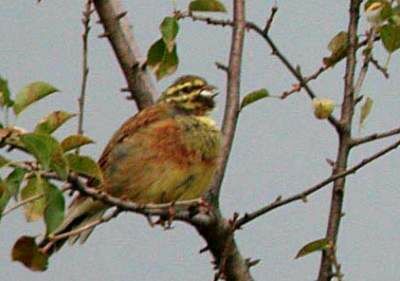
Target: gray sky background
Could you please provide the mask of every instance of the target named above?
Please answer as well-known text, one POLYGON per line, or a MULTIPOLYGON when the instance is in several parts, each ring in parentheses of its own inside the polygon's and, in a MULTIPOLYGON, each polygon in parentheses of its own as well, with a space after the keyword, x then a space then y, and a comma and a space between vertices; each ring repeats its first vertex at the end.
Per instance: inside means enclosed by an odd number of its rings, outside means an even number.
MULTIPOLYGON (((329 175, 330 168, 324 159, 335 157, 337 141, 334 132, 327 122, 317 120, 313 117, 310 101, 303 93, 284 100, 266 99, 246 108, 241 114, 236 138, 225 179, 222 194, 223 213, 230 217, 234 211, 242 214, 274 200, 279 195, 287 196, 303 190, 329 175)), ((22 234, 36 235, 44 229, 42 222, 27 225, 20 210, 2 219, 0 230, 0 270, 2 278, 10 280, 73 280, 211 280, 213 275, 208 254, 197 254, 204 243, 191 227, 177 222, 173 231, 150 228, 143 217, 127 213, 98 228, 85 245, 64 248, 51 259, 49 269, 43 273, 34 273, 11 261, 9 254, 15 240, 22 234)), ((63 91, 40 102, 22 114, 16 122, 19 127, 32 128, 39 119, 50 111, 61 109, 76 112, 81 73, 81 12, 83 1, 44 0, 39 6, 32 0, 3 0, 0 15, 0 73, 9 80, 10 88, 15 92, 27 83, 37 80, 45 80, 63 91)), ((400 279, 399 200, 399 152, 397 151, 370 165, 348 179, 344 209, 346 214, 342 222, 339 240, 339 258, 346 280, 396 280, 400 279)), ((298 260, 293 259, 298 250, 307 242, 324 237, 330 199, 330 188, 325 189, 310 197, 307 204, 298 202, 277 210, 255 221, 236 234, 239 246, 244 256, 263 260, 252 271, 256 280, 315 280, 321 255, 314 254, 298 260)), ((303 73, 309 73, 320 67, 322 57, 329 55, 325 45, 337 32, 346 28, 348 1, 291 0, 278 2, 279 11, 273 25, 271 34, 280 48, 294 64, 301 65, 303 73)), ((136 111, 133 103, 126 100, 119 89, 124 86, 124 81, 108 42, 104 39, 96 39, 103 30, 95 24, 90 35, 90 65, 85 130, 97 143, 84 149, 85 153, 97 158, 111 135, 125 119, 136 111)), ((158 88, 162 89, 181 74, 190 73, 202 75, 225 91, 225 74, 215 68, 214 61, 227 62, 230 39, 230 29, 210 26, 185 20, 181 22, 181 30, 178 36, 178 50, 181 62, 177 73, 159 83, 158 88)), ((294 80, 271 53, 264 41, 250 32, 246 39, 242 83, 242 94, 265 86, 274 95, 290 88, 294 80)), ((387 81, 371 66, 362 93, 374 99, 374 108, 361 135, 397 127, 400 119, 399 74, 399 55, 395 54, 390 65, 391 80, 387 81)), ((124 1, 144 55, 152 42, 159 38, 158 26, 162 18, 172 11, 171 1, 149 0, 124 1)), ((343 62, 311 84, 318 96, 329 97, 340 103, 343 89, 343 62)), ((274 1, 255 0, 247 1, 248 19, 263 25, 274 1)), ((395 139, 355 149, 350 162, 354 164, 395 139)), ((76 119, 58 131, 57 136, 61 137, 76 131, 76 119)), ((213 115, 220 123, 225 95, 220 95, 218 111, 213 115)), ((375 56, 383 62, 386 58, 386 53, 379 47, 375 56)), ((184 7, 187 2, 178 0, 178 7, 184 7)), ((230 1, 224 1, 231 12, 230 1)))

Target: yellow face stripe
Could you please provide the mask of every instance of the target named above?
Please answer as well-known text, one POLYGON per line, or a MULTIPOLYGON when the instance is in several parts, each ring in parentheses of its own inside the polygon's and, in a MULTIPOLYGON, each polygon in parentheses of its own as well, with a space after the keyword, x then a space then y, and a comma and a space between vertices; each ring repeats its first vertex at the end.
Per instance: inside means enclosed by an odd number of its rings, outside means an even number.
POLYGON ((164 91, 163 95, 167 97, 170 96, 178 95, 180 91, 190 92, 191 87, 192 88, 197 88, 207 85, 206 81, 202 79, 195 76, 185 76, 180 78, 176 81, 164 91))

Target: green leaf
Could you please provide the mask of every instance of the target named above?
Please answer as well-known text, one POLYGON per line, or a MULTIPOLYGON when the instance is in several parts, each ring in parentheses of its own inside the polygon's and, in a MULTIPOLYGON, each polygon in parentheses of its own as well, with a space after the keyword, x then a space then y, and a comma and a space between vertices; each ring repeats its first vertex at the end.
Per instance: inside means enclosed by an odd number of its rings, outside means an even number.
POLYGON ((295 257, 295 259, 302 257, 314 252, 321 251, 327 249, 331 247, 329 241, 325 238, 317 240, 316 240, 309 243, 302 247, 295 257))
POLYGON ((367 97, 364 103, 361 108, 360 116, 360 120, 359 123, 360 127, 364 127, 363 126, 372 109, 373 105, 373 100, 369 97, 367 97))
POLYGON ((70 169, 75 172, 79 173, 78 174, 97 179, 97 180, 102 181, 102 173, 100 168, 96 162, 94 160, 87 156, 83 156, 71 153, 67 154, 66 153, 66 158, 69 164, 70 169))
POLYGON ((384 25, 380 30, 380 35, 384 46, 386 50, 390 53, 394 52, 395 51, 400 48, 400 26, 397 25, 393 23, 391 23, 384 25))
POLYGON ((269 93, 267 89, 264 88, 251 92, 244 97, 241 102, 240 108, 241 110, 246 106, 259 100, 265 98, 269 96, 269 93))
POLYGON ((64 219, 65 209, 65 200, 62 192, 54 185, 48 182, 47 183, 47 191, 46 193, 47 205, 45 209, 44 218, 46 226, 46 231, 47 235, 54 232, 57 228, 62 223, 64 219))
POLYGON ((347 49, 348 45, 347 39, 348 41, 348 36, 347 32, 343 31, 341 31, 332 38, 328 45, 328 49, 333 53, 336 53, 341 51, 345 49, 347 49))
POLYGON ((50 167, 50 169, 56 172, 59 177, 63 180, 67 180, 69 168, 68 163, 64 155, 64 152, 60 146, 59 148, 55 150, 51 158, 50 167))
POLYGON ((27 185, 22 189, 21 194, 21 200, 26 200, 33 197, 38 197, 38 198, 24 205, 25 216, 27 221, 30 222, 35 221, 39 219, 43 216, 46 205, 46 199, 45 194, 46 190, 46 186, 43 179, 38 176, 36 176, 28 180, 27 185))
POLYGON ((7 176, 6 180, 7 188, 10 194, 10 195, 15 197, 18 195, 20 186, 22 181, 23 180, 25 175, 27 172, 27 170, 17 167, 7 176))
POLYGON ((164 56, 165 50, 166 52, 166 47, 165 43, 163 39, 160 39, 153 43, 148 52, 147 57, 147 65, 153 68, 154 68, 160 64, 161 63, 164 56))
POLYGON ((0 220, 4 210, 7 206, 8 203, 11 198, 11 195, 5 182, 1 179, 0 180, 0 220))
POLYGON ((147 61, 147 65, 151 67, 155 73, 158 80, 159 80, 175 72, 179 63, 179 59, 177 53, 177 48, 175 44, 172 52, 169 52, 164 41, 160 39, 152 45, 148 52, 147 61))
POLYGON ((39 249, 35 241, 35 237, 25 236, 21 236, 16 242, 13 247, 12 252, 12 260, 21 262, 23 264, 28 268, 33 271, 43 271, 47 269, 48 259, 46 255, 39 251, 39 249))
POLYGON ((0 76, 0 107, 10 107, 13 105, 13 101, 11 99, 11 94, 8 85, 8 81, 4 79, 0 76))
POLYGON ((53 132, 61 126, 72 117, 76 116, 76 114, 70 113, 63 111, 55 111, 46 116, 41 120, 39 122, 36 126, 35 129, 35 133, 51 134, 53 132))
POLYGON ((62 151, 60 144, 54 138, 49 135, 45 134, 32 133, 28 133, 21 136, 20 138, 27 150, 29 152, 38 160, 45 170, 47 170, 50 168, 50 164, 52 160, 53 155, 58 151, 62 151))
POLYGON ((177 68, 179 63, 179 59, 177 53, 177 48, 175 44, 173 51, 171 52, 166 51, 164 54, 163 60, 156 70, 155 73, 158 80, 160 80, 165 77, 172 74, 176 71, 177 68))
POLYGON ((94 141, 90 139, 90 138, 83 135, 78 135, 80 134, 76 135, 71 135, 67 137, 61 142, 61 146, 64 152, 65 152, 81 147, 81 146, 94 143, 94 141))
POLYGON ((364 8, 364 9, 366 12, 367 13, 370 6, 375 3, 379 3, 383 5, 380 5, 381 9, 380 17, 382 22, 387 19, 392 15, 392 8, 390 2, 386 0, 369 0, 365 3, 364 8))
POLYGON ((329 66, 333 66, 343 58, 346 56, 348 47, 348 36, 347 32, 343 31, 341 31, 332 38, 328 45, 328 49, 331 51, 331 55, 329 57, 325 57, 323 60, 325 65, 329 66))
POLYGON ((174 17, 165 17, 163 21, 160 26, 160 30, 162 35, 163 40, 166 45, 168 51, 170 52, 173 50, 175 43, 175 39, 178 33, 179 29, 179 25, 177 19, 174 17))
POLYGON ((189 11, 194 12, 192 11, 205 12, 226 12, 226 8, 225 7, 220 1, 216 0, 193 0, 189 5, 189 11))
POLYGON ((58 89, 51 85, 45 82, 40 81, 34 82, 29 84, 22 89, 16 96, 15 101, 13 106, 14 112, 17 115, 27 108, 31 104, 51 94, 59 91, 58 89))

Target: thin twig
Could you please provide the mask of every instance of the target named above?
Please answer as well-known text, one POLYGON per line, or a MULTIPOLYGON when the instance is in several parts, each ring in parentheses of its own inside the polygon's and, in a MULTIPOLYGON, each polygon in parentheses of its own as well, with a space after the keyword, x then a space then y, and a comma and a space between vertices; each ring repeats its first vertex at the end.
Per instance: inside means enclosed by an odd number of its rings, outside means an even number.
MULTIPOLYGON (((37 194, 20 201, 14 205, 10 207, 2 213, 2 217, 3 217, 15 210, 23 206, 36 200, 40 199, 46 195, 46 193, 44 192, 40 192, 42 193, 37 194)), ((64 192, 70 189, 70 187, 65 187, 61 189, 61 192, 64 192)))
MULTIPOLYGON (((92 6, 92 0, 86 0, 85 7, 83 13, 82 22, 84 29, 82 36, 82 81, 80 95, 79 100, 78 98, 79 109, 78 126, 77 133, 81 135, 83 134, 83 126, 84 112, 85 100, 87 84, 87 80, 89 71, 88 64, 88 36, 91 28, 90 23, 91 14, 93 13, 92 6)), ((76 152, 79 153, 79 147, 76 152)))
POLYGON ((351 142, 351 146, 353 147, 366 143, 373 141, 382 139, 396 135, 400 134, 400 128, 396 128, 385 132, 379 133, 375 133, 364 137, 353 139, 351 142))
MULTIPOLYGON (((304 77, 304 81, 307 83, 311 81, 311 80, 315 80, 324 72, 332 67, 332 65, 323 65, 312 74, 308 76, 304 77)), ((300 92, 303 87, 301 84, 294 84, 291 89, 285 91, 281 94, 281 98, 284 99, 293 94, 297 92, 300 92)), ((358 49, 362 48, 363 46, 367 45, 368 41, 368 39, 366 39, 358 43, 357 48, 358 49)), ((381 66, 378 64, 377 68, 383 72, 385 69, 381 66)), ((374 41, 378 41, 380 38, 377 36, 375 36, 374 41)), ((347 56, 343 56, 343 58, 339 59, 340 60, 336 62, 336 64, 341 60, 345 58, 347 56)), ((371 58, 371 62, 373 63, 373 58, 371 58)))
POLYGON ((173 218, 184 220, 187 219, 188 221, 193 214, 191 210, 200 206, 201 204, 201 199, 188 200, 184 201, 179 201, 170 203, 162 204, 148 204, 144 205, 120 199, 121 198, 114 197, 106 193, 94 188, 85 186, 77 177, 73 176, 69 176, 68 181, 71 185, 71 189, 78 191, 82 194, 93 198, 111 206, 115 206, 124 211, 129 211, 145 215, 156 216, 168 216, 171 207, 173 207, 176 213, 173 218))
POLYGON ((336 253, 336 248, 333 244, 331 247, 332 248, 330 252, 329 250, 329 257, 332 263, 335 270, 335 271, 333 274, 333 276, 337 278, 337 281, 343 281, 343 277, 344 275, 341 271, 341 266, 339 262, 338 261, 336 253))
POLYGON ((267 21, 263 31, 265 32, 263 33, 268 33, 271 27, 275 16, 278 10, 278 7, 277 6, 273 6, 271 9, 271 13, 267 21))
MULTIPOLYGON (((301 74, 289 61, 281 52, 276 45, 269 35, 263 31, 260 27, 255 24, 251 22, 247 22, 247 27, 259 34, 267 43, 272 50, 273 55, 277 56, 280 61, 284 64, 289 71, 299 82, 299 87, 304 88, 306 92, 311 99, 315 99, 316 95, 308 85, 306 80, 301 74)), ((338 131, 342 130, 341 124, 339 122, 335 117, 331 115, 328 119, 329 123, 338 131)))
POLYGON ((343 178, 351 174, 353 174, 368 164, 381 157, 400 146, 400 140, 391 145, 367 158, 363 159, 362 161, 348 169, 342 172, 333 175, 310 187, 299 193, 289 197, 285 199, 279 197, 273 202, 253 212, 245 214, 243 217, 238 220, 236 224, 238 228, 271 211, 277 208, 288 204, 294 201, 304 200, 308 196, 316 192, 325 186, 329 184, 338 179, 343 178))
MULTIPOLYGON (((321 66, 321 67, 314 72, 314 73, 306 77, 304 77, 304 82, 307 83, 313 80, 315 80, 324 72, 330 67, 328 66, 321 66)), ((303 87, 303 86, 299 84, 294 84, 296 85, 293 85, 292 89, 288 90, 283 92, 280 96, 281 99, 284 99, 293 94, 293 93, 300 92, 303 87)))
POLYGON ((370 61, 376 68, 378 70, 383 74, 386 79, 390 78, 389 77, 389 74, 386 68, 380 65, 378 61, 372 56, 371 55, 370 61))
MULTIPOLYGON (((356 54, 358 47, 358 28, 360 13, 361 0, 350 0, 348 31, 347 29, 348 39, 348 47, 346 61, 346 67, 344 79, 344 94, 341 111, 340 123, 344 126, 342 131, 337 131, 339 138, 339 145, 333 174, 339 174, 346 171, 351 147, 351 131, 352 123, 356 101, 355 88, 354 84, 355 80, 356 58, 356 54)), ((336 247, 337 238, 339 230, 342 214, 346 178, 342 177, 335 180, 333 185, 329 215, 326 233, 326 237, 336 247)), ((332 272, 332 263, 329 258, 329 248, 322 253, 318 277, 318 281, 330 281, 332 272)), ((367 42, 369 41, 367 37, 367 42)))
POLYGON ((121 210, 117 208, 112 212, 107 215, 104 216, 99 219, 85 225, 81 227, 68 232, 64 232, 64 233, 49 237, 49 240, 53 242, 59 240, 78 235, 83 232, 91 229, 99 225, 109 221, 113 218, 117 217, 122 211, 121 210))
POLYGON ((370 31, 367 36, 367 44, 364 55, 364 60, 357 80, 354 87, 354 95, 357 96, 361 90, 362 85, 365 79, 366 75, 368 71, 369 65, 372 55, 373 45, 376 33, 375 27, 372 27, 370 31))
POLYGON ((227 74, 228 75, 227 84, 227 98, 225 108, 222 128, 223 142, 220 154, 220 163, 210 188, 211 193, 215 199, 219 197, 221 186, 229 156, 234 137, 239 114, 240 92, 240 80, 242 60, 246 23, 245 14, 244 0, 236 0, 235 3, 233 27, 229 63, 227 74))
POLYGON ((222 27, 229 26, 233 27, 233 21, 225 19, 218 19, 206 16, 198 15, 196 15, 192 13, 184 11, 175 11, 175 16, 179 19, 184 19, 188 18, 192 20, 193 21, 200 21, 211 25, 222 26, 222 27))

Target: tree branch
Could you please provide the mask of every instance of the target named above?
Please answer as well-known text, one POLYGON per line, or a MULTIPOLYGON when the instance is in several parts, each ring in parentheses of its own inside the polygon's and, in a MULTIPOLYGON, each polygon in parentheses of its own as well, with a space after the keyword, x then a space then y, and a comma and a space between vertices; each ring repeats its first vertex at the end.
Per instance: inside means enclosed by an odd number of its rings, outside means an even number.
POLYGON ((145 204, 147 205, 139 204, 114 197, 94 188, 88 187, 83 184, 78 177, 73 176, 69 176, 67 181, 71 184, 70 188, 79 192, 84 195, 91 197, 96 200, 98 200, 108 205, 118 207, 120 210, 133 212, 147 216, 163 216, 167 217, 170 216, 170 208, 173 208, 175 212, 174 219, 192 222, 192 217, 197 214, 197 210, 201 203, 200 199, 189 200, 163 204, 145 204))
POLYGON ((153 102, 153 96, 155 96, 157 92, 152 84, 150 76, 145 70, 140 67, 140 58, 141 56, 137 45, 132 33, 128 22, 126 18, 126 13, 122 8, 120 0, 93 0, 95 7, 105 31, 103 35, 108 38, 123 72, 131 94, 131 98, 135 100, 137 106, 140 110, 152 104, 153 102))
MULTIPOLYGON (((265 31, 252 22, 248 22, 247 27, 257 33, 265 40, 272 50, 273 55, 277 56, 279 60, 283 63, 292 75, 299 81, 299 87, 304 88, 306 92, 311 99, 313 99, 317 96, 307 84, 307 82, 300 72, 296 70, 296 69, 282 53, 268 34, 264 32, 265 31)), ((338 131, 341 131, 341 125, 337 119, 331 115, 328 119, 329 123, 338 131)))
MULTIPOLYGON (((89 71, 88 64, 88 37, 90 29, 90 19, 92 12, 93 14, 92 7, 92 0, 86 0, 85 7, 83 13, 82 22, 84 29, 82 36, 82 41, 83 45, 82 50, 82 81, 80 95, 78 99, 79 111, 78 125, 77 134, 83 134, 83 129, 84 109, 86 92, 87 80, 89 71)), ((76 151, 79 152, 79 147, 76 151)))
POLYGON ((207 224, 200 225, 193 223, 199 233, 207 241, 207 249, 211 252, 214 257, 217 270, 216 278, 223 276, 226 280, 252 281, 253 279, 249 271, 249 266, 245 259, 241 255, 234 239, 234 232, 231 224, 225 219, 222 216, 219 209, 219 195, 235 132, 239 112, 240 84, 241 64, 246 23, 245 18, 245 0, 233 0, 234 11, 233 12, 233 28, 229 61, 227 72, 228 77, 227 82, 227 97, 222 128, 223 140, 219 164, 218 168, 211 184, 210 191, 207 195, 213 207, 212 220, 207 224))
POLYGON ((273 210, 288 204, 295 201, 304 200, 308 196, 318 191, 332 182, 341 178, 343 178, 351 174, 355 174, 359 170, 365 166, 390 152, 400 146, 400 140, 391 145, 367 158, 364 159, 357 164, 346 170, 342 172, 333 175, 310 187, 299 193, 282 200, 280 196, 273 202, 255 211, 250 213, 246 213, 243 217, 238 220, 236 224, 237 228, 239 228, 244 225, 265 214, 273 210))
POLYGON ((382 133, 376 133, 363 137, 355 139, 352 140, 351 145, 353 147, 370 142, 374 141, 400 134, 400 128, 396 128, 382 133))
MULTIPOLYGON (((351 0, 349 12, 350 17, 348 27, 348 39, 349 45, 347 54, 344 91, 344 97, 342 105, 340 122, 343 127, 343 131, 338 131, 339 137, 339 145, 333 174, 341 173, 346 170, 349 154, 351 147, 351 126, 354 113, 355 100, 354 89, 354 81, 356 62, 356 54, 358 43, 358 38, 357 33, 361 0, 351 0)), ((332 193, 331 204, 326 236, 327 239, 336 246, 342 212, 345 183, 345 177, 335 179, 332 193)), ((318 278, 318 281, 329 281, 332 277, 332 262, 330 258, 331 254, 328 248, 322 255, 318 278)))
POLYGON ((98 219, 79 228, 50 237, 49 238, 50 241, 53 242, 64 239, 68 237, 74 236, 79 234, 85 231, 93 228, 99 225, 109 221, 114 218, 118 216, 121 212, 121 210, 117 208, 112 212, 98 219))
MULTIPOLYGON (((240 83, 241 65, 243 50, 245 31, 246 24, 245 17, 245 0, 234 0, 234 13, 233 28, 228 70, 227 73, 227 96, 224 115, 222 128, 223 142, 220 155, 220 163, 211 186, 211 192, 214 198, 218 198, 225 171, 234 137, 239 112, 240 96, 240 83)), ((218 202, 218 200, 213 201, 218 202)))

